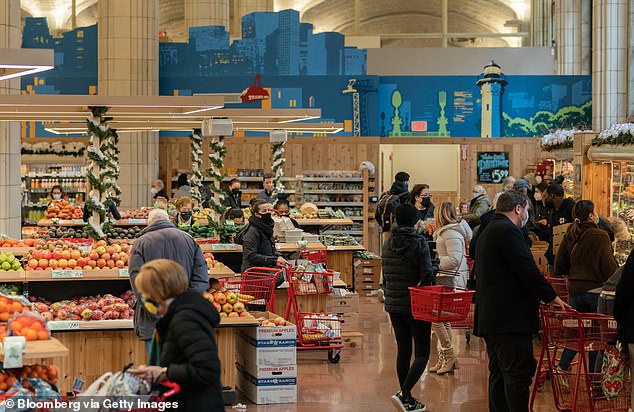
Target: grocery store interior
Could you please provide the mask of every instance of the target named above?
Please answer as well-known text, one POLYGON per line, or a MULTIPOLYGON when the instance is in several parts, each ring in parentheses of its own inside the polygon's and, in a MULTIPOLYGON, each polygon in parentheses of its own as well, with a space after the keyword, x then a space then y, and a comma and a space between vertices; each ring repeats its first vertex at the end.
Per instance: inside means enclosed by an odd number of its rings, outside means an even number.
MULTIPOLYGON (((625 320, 615 319, 612 309, 629 273, 626 263, 634 244, 634 75, 630 69, 634 41, 634 0, 0 0, 0 361, 0 402, 37 396, 69 402, 91 395, 130 395, 157 402, 180 402, 180 410, 300 411, 521 411, 574 411, 631 411, 629 363, 611 349, 617 336, 624 345, 625 320), (535 368, 505 371, 508 404, 500 410, 493 400, 487 343, 474 333, 477 306, 491 297, 478 289, 491 263, 475 258, 475 239, 482 239, 478 251, 493 243, 484 228, 502 219, 499 205, 511 198, 507 190, 524 193, 516 217, 529 244, 521 246, 531 284, 523 283, 536 330, 522 333, 532 339, 535 368), (607 254, 574 261, 581 229, 596 231, 590 254, 605 240, 607 254), (579 312, 536 304, 556 294, 579 312), (177 261, 179 270, 166 266, 147 264, 160 258, 177 261), (177 294, 169 276, 188 276, 177 294), (531 386, 511 389, 529 370, 531 386), (577 303, 581 295, 593 301, 591 310, 577 303), (578 354, 566 368, 564 351, 578 354), (578 270, 592 279, 579 282, 578 270)), ((519 297, 507 310, 520 321, 519 297)))

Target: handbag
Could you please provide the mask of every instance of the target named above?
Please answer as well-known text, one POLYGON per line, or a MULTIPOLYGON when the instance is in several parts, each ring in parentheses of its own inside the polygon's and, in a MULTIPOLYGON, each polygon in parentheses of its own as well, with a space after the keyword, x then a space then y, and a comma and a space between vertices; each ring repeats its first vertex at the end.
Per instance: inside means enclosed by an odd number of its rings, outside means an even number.
POLYGON ((620 395, 620 394, 625 386, 625 382, 627 378, 627 372, 629 368, 627 364, 627 356, 621 352, 621 343, 617 341, 615 344, 606 344, 604 352, 601 373, 602 371, 602 377, 601 386, 604 395, 611 398, 620 395))

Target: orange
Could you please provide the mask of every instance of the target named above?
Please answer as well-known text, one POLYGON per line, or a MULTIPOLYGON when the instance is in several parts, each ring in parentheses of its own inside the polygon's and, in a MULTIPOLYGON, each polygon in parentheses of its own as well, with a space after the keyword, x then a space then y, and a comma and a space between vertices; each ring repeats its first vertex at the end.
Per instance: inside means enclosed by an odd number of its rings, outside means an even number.
POLYGON ((8 304, 6 302, 2 301, 0 301, 0 312, 8 312, 10 308, 8 304))
POLYGON ((10 306, 12 312, 21 312, 23 307, 23 306, 20 302, 14 301, 13 301, 10 306))
POLYGON ((44 329, 44 327, 42 323, 38 321, 34 321, 31 326, 31 328, 37 331, 40 331, 44 329))
POLYGON ((49 336, 48 331, 44 330, 39 330, 41 331, 37 331, 37 340, 48 340, 49 338, 49 336))
POLYGON ((18 320, 13 320, 9 325, 11 329, 15 332, 19 333, 23 328, 24 327, 22 323, 18 320))
POLYGON ((18 379, 14 376, 8 376, 6 380, 6 383, 9 388, 13 387, 13 386, 17 380, 18 379))
POLYGON ((0 312, 0 321, 5 322, 7 322, 9 319, 11 315, 10 313, 5 311, 6 312, 0 312))
POLYGON ((32 323, 33 325, 34 319, 31 317, 25 316, 21 316, 16 319, 17 320, 19 320, 25 328, 26 327, 31 327, 32 323))
POLYGON ((0 383, 0 391, 7 391, 8 387, 8 386, 5 382, 1 382, 3 383, 0 383))
POLYGON ((34 330, 29 328, 25 328, 24 331, 25 329, 24 335, 27 341, 33 341, 38 340, 38 332, 34 330))

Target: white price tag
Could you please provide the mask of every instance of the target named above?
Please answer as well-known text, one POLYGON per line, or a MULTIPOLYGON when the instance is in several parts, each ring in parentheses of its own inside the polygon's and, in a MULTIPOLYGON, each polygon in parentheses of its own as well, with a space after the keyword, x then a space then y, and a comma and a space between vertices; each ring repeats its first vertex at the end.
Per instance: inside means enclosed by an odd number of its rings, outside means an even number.
POLYGON ((211 244, 211 249, 212 251, 229 250, 236 250, 236 246, 234 244, 230 244, 224 243, 226 244, 211 244))
POLYGON ((51 331, 72 330, 76 330, 80 329, 80 321, 49 321, 48 323, 47 321, 47 326, 51 331))
POLYGON ((21 336, 4 337, 3 344, 4 356, 3 367, 8 369, 11 368, 19 368, 23 366, 23 354, 26 348, 26 342, 25 337, 21 336))
POLYGON ((119 269, 119 277, 124 278, 129 278, 129 273, 128 268, 121 268, 123 269, 119 269))
POLYGON ((85 252, 89 252, 91 250, 91 246, 87 245, 79 245, 78 248, 80 251, 85 252))
POLYGON ((147 219, 128 219, 129 224, 132 225, 142 225, 147 224, 147 219))
POLYGON ((74 219, 72 222, 75 224, 79 225, 83 225, 86 223, 82 220, 84 219, 74 219))
POLYGON ((83 270, 70 270, 66 269, 68 270, 52 270, 52 276, 50 276, 54 279, 64 279, 79 278, 83 278, 83 270))

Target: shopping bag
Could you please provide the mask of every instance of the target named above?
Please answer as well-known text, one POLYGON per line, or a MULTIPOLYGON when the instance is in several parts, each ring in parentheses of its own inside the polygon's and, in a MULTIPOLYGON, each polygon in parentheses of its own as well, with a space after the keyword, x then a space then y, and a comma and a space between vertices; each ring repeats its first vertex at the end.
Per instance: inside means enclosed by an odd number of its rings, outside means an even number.
POLYGON ((614 397, 619 396, 624 387, 627 377, 627 372, 629 368, 627 364, 627 357, 621 352, 621 345, 618 341, 614 344, 606 344, 603 357, 602 370, 602 379, 601 386, 604 395, 608 397, 614 397))

